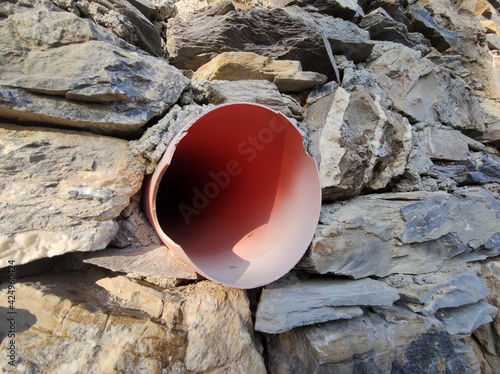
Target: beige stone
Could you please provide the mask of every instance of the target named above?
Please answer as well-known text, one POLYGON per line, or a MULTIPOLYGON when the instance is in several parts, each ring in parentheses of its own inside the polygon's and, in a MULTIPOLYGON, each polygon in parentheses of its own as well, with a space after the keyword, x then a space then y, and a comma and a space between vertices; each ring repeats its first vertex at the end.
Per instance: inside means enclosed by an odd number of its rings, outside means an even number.
POLYGON ((1 124, 0 129, 0 157, 2 188, 0 192, 0 267, 7 267, 7 261, 12 260, 18 265, 45 257, 51 257, 72 251, 93 251, 105 248, 118 232, 118 224, 114 221, 141 187, 144 167, 131 153, 128 141, 81 132, 1 124))
POLYGON ((276 84, 276 85, 281 92, 300 92, 325 83, 327 77, 321 74, 313 72, 303 72, 300 61, 280 60, 275 60, 250 52, 224 52, 199 68, 193 75, 193 80, 227 80, 231 81, 240 80, 265 79, 276 84))

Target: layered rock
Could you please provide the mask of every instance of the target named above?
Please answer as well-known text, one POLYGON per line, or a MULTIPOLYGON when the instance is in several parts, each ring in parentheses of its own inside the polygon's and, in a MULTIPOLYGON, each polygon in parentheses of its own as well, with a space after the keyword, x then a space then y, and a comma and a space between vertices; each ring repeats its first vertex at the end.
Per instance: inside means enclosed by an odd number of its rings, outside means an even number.
POLYGON ((350 94, 342 88, 334 88, 332 92, 327 91, 318 95, 313 92, 307 107, 305 120, 309 128, 309 151, 319 165, 320 180, 323 194, 323 200, 330 200, 355 196, 365 188, 378 189, 384 188, 393 177, 403 173, 405 169, 406 159, 410 149, 411 130, 407 120, 397 113, 390 111, 378 95, 363 87, 356 87, 350 94))
POLYGON ((257 311, 255 327, 258 331, 274 334, 288 331, 295 327, 307 325, 339 319, 348 319, 364 314, 359 306, 381 306, 390 307, 399 297, 397 291, 381 282, 369 279, 356 280, 328 279, 317 278, 304 281, 279 281, 266 287, 262 293, 257 311))
POLYGON ((400 308, 376 308, 375 313, 367 312, 362 316, 347 320, 334 321, 310 327, 303 327, 278 335, 268 337, 268 356, 270 373, 306 372, 310 373, 333 372, 387 372, 396 373, 419 372, 438 372, 454 371, 475 372, 479 369, 479 363, 471 348, 459 341, 452 338, 444 329, 440 322, 431 317, 423 317, 400 308))
POLYGON ((452 195, 443 192, 431 193, 423 192, 359 196, 348 201, 325 205, 322 210, 321 221, 309 250, 299 266, 310 271, 347 275, 357 278, 373 275, 384 276, 395 273, 417 274, 437 271, 442 265, 484 259, 488 256, 497 256, 499 252, 498 241, 500 229, 498 212, 500 207, 499 202, 489 193, 481 189, 470 189, 467 196, 452 195))
POLYGON ((37 9, 12 15, 0 22, 2 45, 0 76, 0 116, 13 120, 66 126, 119 134, 134 133, 152 118, 162 114, 178 99, 189 82, 177 69, 169 65, 165 60, 153 57, 131 47, 103 28, 69 13, 37 9))
POLYGON ((305 71, 313 71, 328 75, 333 72, 323 41, 324 37, 330 44, 334 54, 344 54, 348 58, 357 62, 364 60, 369 54, 373 46, 366 31, 360 29, 353 23, 323 15, 308 12, 296 7, 285 8, 244 10, 230 10, 222 14, 216 14, 210 9, 187 16, 176 17, 168 23, 167 40, 167 50, 174 65, 180 68, 196 70, 221 52, 241 51, 253 52, 266 57, 300 61, 305 71))
MULTIPOLYGON (((0 349, 2 366, 9 372, 77 371, 107 373, 140 371, 149 373, 222 371, 229 372, 265 373, 264 363, 259 351, 260 344, 252 340, 252 330, 248 300, 243 291, 225 288, 211 283, 203 282, 196 285, 160 292, 121 278, 108 278, 100 272, 89 271, 62 276, 47 275, 31 279, 26 279, 16 285, 16 301, 17 319, 16 344, 23 347, 14 367, 7 364, 8 358, 6 352, 8 340, 3 340, 0 349), (98 285, 112 286, 110 294, 98 285), (161 317, 157 318, 136 309, 141 309, 161 317)), ((7 309, 7 286, 0 287, 0 307, 7 309)))
POLYGON ((9 259, 19 265, 44 257, 51 257, 73 251, 91 251, 104 249, 117 234, 118 226, 115 219, 128 204, 130 199, 141 187, 144 166, 132 155, 127 141, 87 133, 32 127, 24 127, 2 124, 0 129, 1 169, 2 189, 0 193, 0 267, 5 267, 9 259))
POLYGON ((193 79, 224 80, 232 81, 250 79, 265 79, 276 84, 280 92, 301 92, 326 83, 327 77, 321 74, 310 72, 304 72, 299 61, 288 61, 286 60, 278 61, 263 57, 251 52, 224 52, 213 59, 208 63, 200 67, 193 75, 193 79))

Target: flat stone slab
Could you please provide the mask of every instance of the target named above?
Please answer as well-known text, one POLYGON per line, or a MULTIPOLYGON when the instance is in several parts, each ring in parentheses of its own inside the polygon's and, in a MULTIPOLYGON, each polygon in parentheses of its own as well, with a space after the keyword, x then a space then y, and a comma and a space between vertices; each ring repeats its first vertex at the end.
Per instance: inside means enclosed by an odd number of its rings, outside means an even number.
POLYGON ((393 302, 399 299, 399 295, 395 289, 381 282, 370 279, 353 280, 318 278, 301 281, 279 281, 268 286, 263 290, 257 312, 255 328, 258 331, 275 334, 291 330, 295 327, 307 325, 339 319, 348 319, 362 314, 361 306, 391 306, 393 302))

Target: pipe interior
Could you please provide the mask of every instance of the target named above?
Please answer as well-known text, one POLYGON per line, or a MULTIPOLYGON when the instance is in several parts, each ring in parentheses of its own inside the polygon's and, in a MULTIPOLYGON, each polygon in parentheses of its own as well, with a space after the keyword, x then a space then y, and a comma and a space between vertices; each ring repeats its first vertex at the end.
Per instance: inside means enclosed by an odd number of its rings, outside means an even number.
MULTIPOLYGON (((226 284, 244 288, 265 284, 280 277, 294 266, 307 247, 309 238, 304 240, 302 232, 310 225, 312 207, 307 207, 304 197, 309 195, 309 205, 318 195, 316 164, 304 152, 300 135, 287 120, 264 108, 234 105, 212 112, 199 119, 177 145, 172 159, 159 185, 156 204, 159 223, 166 235, 181 247, 190 260, 207 276, 226 284)), ((313 230, 317 223, 317 216, 312 213, 313 230)))

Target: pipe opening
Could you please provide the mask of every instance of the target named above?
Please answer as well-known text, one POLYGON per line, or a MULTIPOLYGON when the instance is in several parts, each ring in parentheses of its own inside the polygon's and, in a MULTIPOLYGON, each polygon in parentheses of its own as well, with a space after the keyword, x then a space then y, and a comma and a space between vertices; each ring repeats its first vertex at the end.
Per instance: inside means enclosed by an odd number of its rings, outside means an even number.
POLYGON ((177 145, 169 165, 159 183, 155 204, 159 224, 164 234, 178 245, 192 264, 210 279, 235 287, 250 288, 266 284, 280 278, 297 263, 307 248, 317 224, 320 202, 319 184, 316 166, 313 160, 304 153, 301 135, 286 118, 275 112, 260 106, 245 104, 218 107, 197 119, 177 145))

